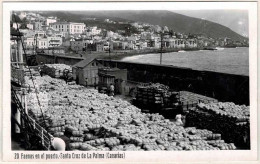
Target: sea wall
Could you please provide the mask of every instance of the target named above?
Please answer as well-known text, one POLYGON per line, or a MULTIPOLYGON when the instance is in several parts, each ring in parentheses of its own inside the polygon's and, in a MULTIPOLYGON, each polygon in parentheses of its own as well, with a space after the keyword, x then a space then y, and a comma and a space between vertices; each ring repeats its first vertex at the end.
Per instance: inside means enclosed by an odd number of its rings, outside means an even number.
POLYGON ((37 63, 41 63, 42 62, 44 64, 49 64, 60 63, 69 65, 73 65, 77 63, 82 60, 84 60, 84 58, 79 57, 75 57, 60 55, 51 55, 38 53, 36 56, 36 59, 37 63))
POLYGON ((161 83, 167 85, 172 89, 177 91, 181 90, 185 90, 204 95, 218 99, 220 101, 226 101, 233 102, 237 104, 242 104, 249 105, 249 77, 247 76, 229 74, 213 72, 209 71, 202 71, 194 70, 187 68, 183 68, 171 66, 164 66, 152 64, 141 64, 135 63, 110 60, 104 60, 100 59, 98 60, 106 66, 115 67, 128 70, 128 80, 136 81, 145 83, 150 82, 157 83, 155 82, 161 83))

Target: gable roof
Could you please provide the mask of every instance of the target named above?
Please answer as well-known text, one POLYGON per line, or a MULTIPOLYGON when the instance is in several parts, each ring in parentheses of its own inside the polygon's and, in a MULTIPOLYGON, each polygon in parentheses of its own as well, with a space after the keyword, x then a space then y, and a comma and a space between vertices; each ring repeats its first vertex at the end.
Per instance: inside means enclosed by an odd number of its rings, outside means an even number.
POLYGON ((97 60, 95 59, 99 56, 95 55, 87 55, 89 56, 85 57, 85 59, 77 63, 72 66, 73 67, 83 68, 90 64, 92 61, 97 60))

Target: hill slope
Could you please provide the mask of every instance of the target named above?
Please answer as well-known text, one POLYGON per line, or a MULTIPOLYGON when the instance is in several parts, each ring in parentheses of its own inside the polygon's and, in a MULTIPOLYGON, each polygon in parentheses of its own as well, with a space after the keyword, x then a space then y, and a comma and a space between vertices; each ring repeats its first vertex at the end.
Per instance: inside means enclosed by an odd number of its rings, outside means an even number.
POLYGON ((121 10, 117 11, 74 11, 64 12, 53 12, 52 14, 59 16, 66 16, 67 19, 74 17, 73 21, 78 21, 82 20, 87 17, 107 18, 116 19, 145 22, 150 24, 163 26, 167 26, 177 32, 185 33, 204 34, 213 38, 221 38, 228 37, 234 40, 240 40, 249 39, 240 35, 228 28, 222 25, 209 21, 191 17, 186 16, 169 11, 157 10, 131 10, 126 11, 121 10))

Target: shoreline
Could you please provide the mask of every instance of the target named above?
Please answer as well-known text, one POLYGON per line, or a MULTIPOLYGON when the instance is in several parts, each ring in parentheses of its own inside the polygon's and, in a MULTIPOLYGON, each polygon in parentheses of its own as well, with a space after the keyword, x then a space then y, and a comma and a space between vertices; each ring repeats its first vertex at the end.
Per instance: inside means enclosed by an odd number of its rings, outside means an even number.
MULTIPOLYGON (((94 55, 95 54, 97 55, 97 59, 106 59, 117 60, 121 60, 126 57, 137 56, 137 55, 154 54, 160 54, 160 49, 145 49, 143 50, 116 50, 111 52, 109 57, 109 53, 107 52, 95 52, 89 53, 94 55)), ((168 48, 170 49, 166 49, 161 53, 166 53, 177 52, 181 50, 184 51, 198 51, 203 50, 208 51, 203 48, 198 48, 182 49, 168 48)), ((236 47, 219 47, 222 48, 238 48, 236 47)), ((249 47, 245 47, 243 48, 248 48, 249 47)), ((210 51, 214 51, 212 50, 207 50, 210 51)), ((86 54, 84 55, 88 55, 90 54, 86 54)), ((244 47, 240 47, 242 48, 244 47)))
MULTIPOLYGON (((133 50, 117 51, 112 51, 109 57, 109 53, 107 52, 96 54, 99 56, 96 58, 101 59, 106 59, 117 60, 121 60, 126 57, 137 56, 137 55, 154 54, 160 54, 160 49, 147 49, 143 50, 133 50)), ((199 48, 193 49, 166 49, 161 53, 164 53, 177 52, 181 50, 188 51, 196 51, 203 50, 199 48)))

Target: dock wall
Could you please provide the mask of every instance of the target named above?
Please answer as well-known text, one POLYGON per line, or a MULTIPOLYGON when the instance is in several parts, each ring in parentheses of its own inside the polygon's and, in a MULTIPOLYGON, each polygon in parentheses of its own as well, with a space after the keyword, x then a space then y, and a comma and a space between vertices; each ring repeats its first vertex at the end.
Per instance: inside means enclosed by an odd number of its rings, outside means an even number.
POLYGON ((75 57, 60 55, 55 55, 41 54, 37 54, 36 59, 37 63, 41 63, 41 62, 45 64, 49 64, 60 63, 69 65, 73 65, 77 63, 82 60, 84 60, 84 58, 79 57, 75 57))
MULTIPOLYGON (((188 68, 184 68, 171 66, 164 66, 153 64, 147 64, 135 63, 112 60, 98 59, 105 66, 116 67, 122 69, 127 69, 128 73, 127 78, 131 81, 141 82, 148 83, 150 82, 155 83, 161 83, 167 85, 172 89, 177 91, 184 90, 200 94, 218 99, 220 101, 229 102, 233 102, 237 104, 242 104, 249 105, 249 76, 236 75, 230 74, 220 73, 208 71, 203 71, 193 70, 188 68)), ((46 64, 61 63, 69 65, 73 65, 85 58, 73 57, 58 55, 55 56, 51 55, 41 54, 37 54, 36 59, 38 63, 42 62, 46 64)))
POLYGON ((229 102, 233 102, 237 104, 242 104, 249 105, 249 77, 247 76, 229 74, 213 72, 209 71, 202 71, 194 70, 187 68, 183 68, 171 66, 164 66, 152 64, 143 64, 127 62, 105 60, 99 59, 100 62, 104 64, 104 66, 116 67, 122 69, 128 69, 128 80, 136 81, 141 82, 147 83, 151 82, 156 83, 161 83, 167 85, 172 89, 177 91, 182 90, 190 91, 196 93, 215 98, 220 101, 229 102))

